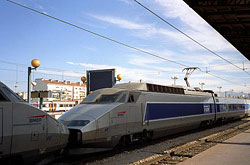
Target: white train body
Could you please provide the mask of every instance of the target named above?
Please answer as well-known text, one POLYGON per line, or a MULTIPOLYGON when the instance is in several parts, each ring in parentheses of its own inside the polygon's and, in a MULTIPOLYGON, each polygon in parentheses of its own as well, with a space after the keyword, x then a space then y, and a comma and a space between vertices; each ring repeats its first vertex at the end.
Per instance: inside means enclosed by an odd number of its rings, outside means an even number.
POLYGON ((17 95, 13 92, 6 86, 0 82, 0 159, 3 160, 10 158, 10 160, 14 160, 16 158, 23 161, 36 159, 46 154, 58 151, 65 147, 68 141, 68 129, 62 124, 44 112, 25 102, 17 95))
POLYGON ((112 88, 108 88, 95 91, 88 96, 83 103, 76 106, 61 116, 59 120, 69 128, 70 134, 69 142, 73 147, 94 148, 112 148, 119 143, 126 143, 149 138, 155 138, 171 134, 196 128, 203 124, 211 124, 217 121, 243 117, 247 114, 246 105, 246 100, 241 99, 221 98, 215 97, 214 93, 210 92, 194 91, 177 87, 172 87, 141 83, 129 83, 125 84, 118 84, 112 88))

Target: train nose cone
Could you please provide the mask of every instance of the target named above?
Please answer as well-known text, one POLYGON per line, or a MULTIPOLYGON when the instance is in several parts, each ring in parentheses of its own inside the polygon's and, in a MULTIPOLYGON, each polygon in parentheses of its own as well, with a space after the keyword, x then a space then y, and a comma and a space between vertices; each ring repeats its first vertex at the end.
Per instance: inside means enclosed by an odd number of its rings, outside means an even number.
POLYGON ((69 111, 63 114, 59 119, 61 121, 62 121, 81 120, 85 118, 92 121, 93 120, 97 119, 100 116, 114 108, 120 105, 121 104, 80 104, 73 108, 69 111))

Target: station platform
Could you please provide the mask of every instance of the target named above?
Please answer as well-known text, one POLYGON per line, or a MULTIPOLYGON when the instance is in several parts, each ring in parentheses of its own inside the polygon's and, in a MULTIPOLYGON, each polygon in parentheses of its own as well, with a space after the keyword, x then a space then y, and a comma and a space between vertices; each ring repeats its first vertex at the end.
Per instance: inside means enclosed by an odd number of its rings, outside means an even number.
POLYGON ((225 141, 218 144, 187 160, 179 164, 182 165, 237 165, 249 165, 250 163, 250 129, 249 129, 225 141))

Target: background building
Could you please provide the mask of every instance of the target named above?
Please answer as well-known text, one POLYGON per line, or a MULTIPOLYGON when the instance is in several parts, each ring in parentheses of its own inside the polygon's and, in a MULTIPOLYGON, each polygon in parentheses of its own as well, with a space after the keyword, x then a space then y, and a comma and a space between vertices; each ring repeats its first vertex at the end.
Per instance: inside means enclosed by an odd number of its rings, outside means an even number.
POLYGON ((27 92, 18 92, 17 94, 22 97, 26 102, 27 100, 27 92))
POLYGON ((78 82, 74 83, 75 82, 65 81, 67 80, 63 81, 49 79, 45 79, 39 78, 41 79, 36 79, 34 84, 33 89, 35 91, 50 91, 52 92, 52 96, 51 98, 47 98, 48 101, 57 100, 63 100, 76 101, 80 101, 86 97, 86 85, 82 83, 78 82))
MULTIPOLYGON (((43 106, 42 110, 49 111, 66 111, 68 110, 77 104, 79 104, 86 96, 86 85, 82 83, 78 82, 63 81, 48 79, 38 78, 40 79, 36 79, 33 83, 33 90, 36 91, 51 91, 51 97, 45 98, 43 100, 43 106)), ((40 99, 36 98, 32 99, 33 104, 38 103, 40 99)))

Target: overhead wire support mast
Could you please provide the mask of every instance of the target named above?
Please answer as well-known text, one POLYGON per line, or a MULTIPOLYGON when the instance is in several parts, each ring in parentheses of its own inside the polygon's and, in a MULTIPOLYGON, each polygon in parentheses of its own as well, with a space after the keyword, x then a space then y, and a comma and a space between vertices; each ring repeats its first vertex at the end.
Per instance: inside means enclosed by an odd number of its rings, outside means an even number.
MULTIPOLYGON (((191 67, 189 66, 184 64, 171 60, 168 59, 152 53, 146 51, 129 45, 116 40, 110 38, 100 34, 94 32, 81 27, 71 23, 55 17, 44 13, 29 7, 23 5, 12 1, 10 0, 5 0, 8 2, 12 3, 16 5, 27 9, 40 14, 48 17, 63 23, 79 29, 89 33, 105 39, 116 43, 129 48, 143 53, 160 59, 165 60, 169 62, 174 63, 183 67, 187 67, 185 68, 191 67)), ((238 84, 229 80, 227 80, 218 76, 211 74, 209 75, 211 75, 222 80, 229 82, 233 84, 239 85, 240 84, 238 84)), ((243 85, 241 85, 239 86, 243 86, 247 88, 249 88, 243 85)), ((207 73, 203 71, 202 71, 200 72, 207 73)))
POLYGON ((157 17, 161 20, 166 23, 173 28, 184 35, 185 36, 194 42, 208 51, 218 57, 234 66, 239 69, 245 72, 249 75, 250 75, 250 73, 238 66, 234 64, 228 60, 221 56, 216 53, 210 49, 200 43, 182 31, 170 23, 154 12, 136 0, 134 0, 135 2, 151 13, 157 17))

